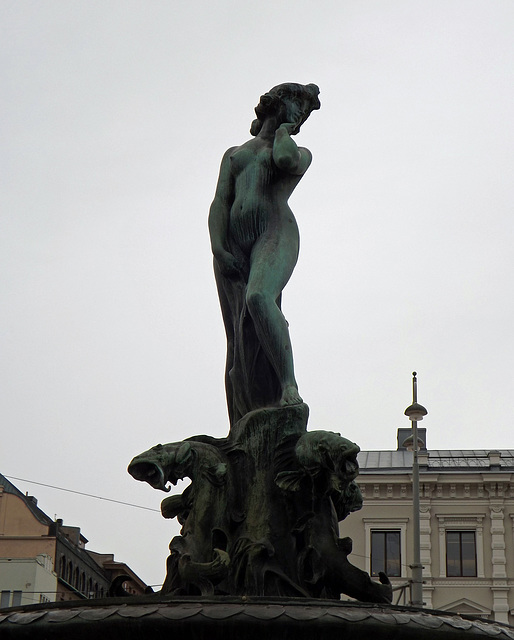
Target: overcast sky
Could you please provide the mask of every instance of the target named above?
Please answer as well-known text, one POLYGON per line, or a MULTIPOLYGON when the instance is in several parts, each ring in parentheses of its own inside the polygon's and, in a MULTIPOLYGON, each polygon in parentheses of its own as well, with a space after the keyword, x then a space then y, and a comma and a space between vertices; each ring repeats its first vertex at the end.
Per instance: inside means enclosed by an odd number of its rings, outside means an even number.
MULTIPOLYGON (((247 2, 243 0, 0 0, 1 146, 1 414, 0 473, 157 508, 165 495, 133 480, 125 471, 130 458, 157 443, 172 442, 199 433, 222 437, 228 429, 223 381, 225 338, 212 270, 207 219, 223 151, 246 141, 260 94, 285 81, 319 84, 322 106, 305 124, 296 141, 313 152, 313 163, 290 200, 301 234, 300 260, 282 299, 290 326, 299 391, 311 410, 309 428, 335 430, 367 449, 396 449, 396 428, 409 425, 402 412, 411 403, 411 371, 419 373, 419 400, 430 411, 425 421, 428 449, 514 448, 510 410, 514 396, 513 195, 514 157, 514 2, 510 0, 311 0, 247 2)), ((13 481, 22 490, 37 495, 42 510, 82 529, 92 550, 115 553, 151 585, 163 582, 168 542, 179 527, 154 513, 13 481)))

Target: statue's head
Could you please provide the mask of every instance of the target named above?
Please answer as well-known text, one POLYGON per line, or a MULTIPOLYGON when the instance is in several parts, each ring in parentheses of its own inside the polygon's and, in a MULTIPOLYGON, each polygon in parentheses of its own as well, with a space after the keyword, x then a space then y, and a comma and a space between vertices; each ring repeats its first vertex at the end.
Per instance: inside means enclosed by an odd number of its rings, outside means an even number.
POLYGON ((315 84, 304 85, 296 83, 284 83, 274 87, 267 93, 261 96, 259 104, 254 108, 257 118, 252 123, 250 131, 253 136, 258 134, 265 119, 271 116, 277 116, 281 122, 291 122, 296 124, 293 134, 297 134, 302 124, 309 116, 312 111, 320 108, 319 89, 315 84))

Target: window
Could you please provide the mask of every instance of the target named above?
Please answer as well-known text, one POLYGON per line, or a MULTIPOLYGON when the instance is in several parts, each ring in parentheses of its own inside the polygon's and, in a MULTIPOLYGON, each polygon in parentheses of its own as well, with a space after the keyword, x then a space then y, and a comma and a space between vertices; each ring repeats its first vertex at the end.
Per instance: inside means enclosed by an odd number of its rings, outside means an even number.
POLYGON ((64 579, 66 578, 66 559, 64 555, 61 555, 59 563, 59 576, 64 579))
POLYGON ((446 575, 449 577, 464 577, 477 576, 476 546, 475 531, 446 531, 446 575))
POLYGON ((381 531, 371 530, 371 576, 377 576, 380 572, 384 572, 391 577, 397 577, 401 576, 400 531, 381 531))
POLYGON ((13 591, 13 595, 12 604, 13 607, 21 604, 22 595, 22 591, 13 591))
POLYGON ((486 515, 482 513, 453 515, 436 514, 439 528, 439 548, 440 554, 439 575, 451 577, 474 576, 481 578, 485 577, 483 521, 486 515), (471 567, 474 573, 468 573, 471 567), (458 573, 465 570, 466 572, 458 573), (464 538, 460 534, 464 534, 464 538))
POLYGON ((10 600, 11 592, 8 590, 2 590, 0 596, 0 608, 9 607, 10 605, 10 600))
POLYGON ((394 572, 387 574, 392 577, 402 577, 406 566, 401 564, 407 556, 406 550, 407 530, 408 518, 391 517, 385 518, 376 517, 372 518, 363 518, 363 522, 365 529, 365 557, 364 570, 371 575, 375 572, 384 571, 385 559, 383 556, 382 567, 372 566, 372 561, 377 557, 377 553, 373 554, 373 548, 377 549, 377 545, 380 545, 379 537, 374 534, 382 534, 384 551, 384 555, 388 551, 389 561, 393 560, 390 551, 392 550, 390 545, 388 550, 384 534, 395 534, 392 537, 399 541, 398 549, 398 562, 395 573, 394 567, 388 567, 394 572))

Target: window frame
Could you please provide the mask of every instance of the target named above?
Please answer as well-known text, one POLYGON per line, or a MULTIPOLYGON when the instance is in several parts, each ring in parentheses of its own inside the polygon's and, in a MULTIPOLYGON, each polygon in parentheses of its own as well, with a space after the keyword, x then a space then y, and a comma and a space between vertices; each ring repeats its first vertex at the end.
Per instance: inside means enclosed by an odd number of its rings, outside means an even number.
POLYGON ((483 521, 486 514, 467 514, 459 516, 455 516, 436 514, 439 526, 439 552, 440 558, 439 575, 443 578, 460 580, 464 579, 485 578, 484 560, 483 521), (476 572, 476 576, 447 576, 447 548, 446 544, 447 536, 447 532, 455 532, 457 531, 461 532, 472 531, 475 533, 475 550, 476 572))
POLYGON ((377 578, 382 570, 388 577, 401 577, 401 567, 402 563, 401 546, 401 529, 371 529, 370 534, 371 538, 370 545, 370 576, 377 578), (379 535, 383 537, 382 545, 383 557, 383 568, 379 569, 375 572, 373 567, 374 545, 374 538, 379 535), (388 541, 388 536, 393 535, 397 537, 398 559, 394 558, 392 559, 388 557, 388 550, 389 546, 388 541), (398 573, 394 574, 388 571, 388 565, 391 560, 398 565, 398 573))
POLYGON ((446 546, 446 577, 477 577, 477 559, 476 536, 476 531, 472 529, 459 530, 455 529, 447 529, 445 538, 446 546), (472 533, 473 551, 473 573, 464 573, 466 561, 463 556, 463 552, 466 543, 463 539, 463 535, 472 533), (458 558, 452 558, 452 565, 458 565, 457 569, 459 573, 449 573, 450 568, 449 559, 449 550, 450 536, 457 536, 458 544, 458 558))
POLYGON ((400 576, 392 576, 393 580, 406 577, 406 538, 408 518, 363 518, 365 530, 365 569, 371 576, 371 535, 372 531, 392 531, 400 533, 400 576))

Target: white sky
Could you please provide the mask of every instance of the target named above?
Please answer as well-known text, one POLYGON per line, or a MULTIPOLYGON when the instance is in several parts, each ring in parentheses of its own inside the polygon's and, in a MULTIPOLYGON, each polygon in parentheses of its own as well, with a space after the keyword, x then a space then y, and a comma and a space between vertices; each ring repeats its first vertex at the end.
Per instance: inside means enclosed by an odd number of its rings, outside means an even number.
MULTIPOLYGON (((132 457, 159 442, 172 442, 200 433, 223 437, 228 430, 223 383, 225 340, 211 265, 207 218, 224 149, 245 142, 259 96, 276 84, 288 81, 319 84, 322 107, 303 127, 297 142, 311 149, 315 160, 290 201, 300 228, 302 246, 298 265, 284 294, 283 307, 290 324, 299 391, 311 408, 310 429, 336 430, 366 449, 395 449, 397 427, 409 425, 402 412, 411 401, 411 371, 419 371, 419 400, 430 412, 424 422, 429 448, 514 448, 509 409, 513 399, 514 128, 514 3, 510 0, 298 0, 292 1, 0 0, 1 147, 1 417, 0 472, 156 508, 165 495, 133 480, 124 470, 132 457)), ((163 581, 168 541, 179 527, 153 513, 14 482, 22 490, 36 495, 43 510, 81 528, 92 550, 115 553, 151 585, 163 581)))

